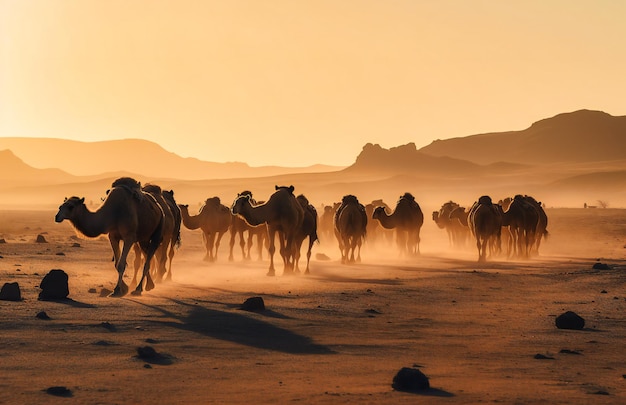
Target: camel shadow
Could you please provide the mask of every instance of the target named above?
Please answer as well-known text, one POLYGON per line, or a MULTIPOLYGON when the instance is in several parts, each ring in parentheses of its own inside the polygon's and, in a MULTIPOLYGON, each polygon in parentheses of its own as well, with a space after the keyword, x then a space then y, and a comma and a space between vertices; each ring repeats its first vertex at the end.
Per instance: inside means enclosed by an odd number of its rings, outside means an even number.
MULTIPOLYGON (((177 315, 160 307, 148 306, 178 321, 153 321, 161 325, 193 332, 217 339, 257 348, 293 354, 334 354, 332 350, 325 346, 314 343, 311 339, 288 330, 248 316, 244 313, 230 312, 209 309, 201 306, 188 304, 175 300, 176 303, 192 308, 184 315, 177 315)), ((143 305, 147 304, 136 302, 143 305)))
POLYGON ((97 306, 95 305, 76 301, 70 298, 60 299, 41 299, 40 297, 39 301, 52 302, 64 304, 70 306, 77 308, 97 308, 97 306))
POLYGON ((429 388, 429 389, 421 391, 412 392, 408 392, 415 394, 423 396, 427 396, 438 397, 447 398, 454 397, 455 395, 447 391, 435 388, 429 388))

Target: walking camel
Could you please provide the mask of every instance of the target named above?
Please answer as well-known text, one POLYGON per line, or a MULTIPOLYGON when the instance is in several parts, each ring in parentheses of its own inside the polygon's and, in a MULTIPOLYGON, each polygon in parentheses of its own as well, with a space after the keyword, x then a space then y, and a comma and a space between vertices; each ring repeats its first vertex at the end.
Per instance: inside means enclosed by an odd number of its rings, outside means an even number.
MULTIPOLYGON (((246 222, 243 218, 237 215, 231 215, 230 236, 229 249, 229 261, 233 261, 234 257, 233 252, 236 238, 239 234, 239 243, 242 253, 243 260, 250 260, 254 236, 257 240, 257 244, 258 260, 262 260, 264 246, 268 245, 267 226, 265 223, 257 226, 252 226, 246 222), (244 235, 247 231, 247 239, 244 239, 244 235)), ((252 192, 247 190, 238 194, 239 196, 244 195, 249 195, 252 205, 258 205, 258 203, 252 196, 252 192)))
POLYGON ((424 217, 420 207, 413 195, 407 192, 400 197, 392 214, 387 214, 384 207, 376 207, 371 218, 378 220, 384 229, 396 229, 397 242, 401 255, 419 255, 420 251, 419 247, 420 241, 420 231, 424 221, 424 217))
POLYGON ((304 241, 308 236, 307 258, 305 274, 309 274, 310 270, 309 268, 312 246, 318 240, 317 229, 317 211, 314 206, 310 204, 308 199, 302 194, 296 197, 297 201, 299 202, 303 209, 304 214, 302 224, 296 235, 296 246, 295 267, 295 271, 299 272, 298 262, 301 254, 300 250, 304 241))
POLYGON ((146 280, 146 292, 154 288, 154 284, 149 273, 150 262, 162 240, 163 212, 152 195, 142 192, 140 183, 131 178, 123 177, 113 182, 112 187, 101 207, 94 212, 90 211, 84 203, 84 198, 74 197, 66 198, 55 216, 55 221, 59 223, 67 219, 79 233, 92 238, 107 234, 113 251, 115 266, 118 273, 118 281, 111 296, 118 297, 126 295, 128 291, 128 286, 123 280, 129 250, 137 242, 146 256, 141 280, 132 294, 141 295, 143 288, 143 281, 146 280), (122 243, 122 248, 120 253, 120 243, 122 243))
POLYGON ((342 199, 341 205, 337 210, 334 217, 334 230, 339 246, 342 258, 342 263, 352 263, 361 261, 360 250, 367 231, 367 215, 364 207, 354 195, 345 195, 342 199), (355 249, 357 252, 355 260, 355 249))
POLYGON ((275 276, 274 258, 275 248, 275 236, 279 235, 280 253, 284 263, 283 274, 293 274, 296 245, 295 241, 296 235, 302 224, 304 212, 293 193, 295 187, 275 186, 275 191, 265 203, 254 206, 249 195, 238 195, 233 204, 231 210, 233 214, 241 216, 249 225, 256 226, 266 223, 268 228, 270 264, 267 276, 275 276))
POLYGON ((215 196, 207 199, 197 215, 190 215, 188 205, 179 205, 181 212, 183 226, 191 230, 201 228, 206 250, 203 260, 212 262, 217 260, 218 249, 222 238, 225 232, 229 229, 231 222, 231 214, 229 209, 225 205, 221 204, 220 198, 215 196))
MULTIPOLYGON (((167 267, 168 261, 168 254, 170 250, 170 246, 174 246, 177 242, 179 235, 175 235, 175 217, 168 203, 164 197, 160 186, 152 184, 147 184, 142 187, 142 191, 151 195, 159 205, 164 214, 162 232, 163 236, 162 241, 156 251, 153 259, 156 263, 156 268, 153 274, 155 281, 160 282, 168 271, 167 267)), ((143 257, 140 245, 136 244, 134 246, 135 255, 133 278, 130 285, 135 286, 138 271, 143 257)))
POLYGON ((481 196, 477 202, 471 207, 468 217, 469 226, 472 233, 476 239, 476 243, 479 255, 478 261, 482 262, 486 261, 487 252, 487 248, 492 241, 499 247, 502 222, 499 210, 494 205, 489 196, 481 196))

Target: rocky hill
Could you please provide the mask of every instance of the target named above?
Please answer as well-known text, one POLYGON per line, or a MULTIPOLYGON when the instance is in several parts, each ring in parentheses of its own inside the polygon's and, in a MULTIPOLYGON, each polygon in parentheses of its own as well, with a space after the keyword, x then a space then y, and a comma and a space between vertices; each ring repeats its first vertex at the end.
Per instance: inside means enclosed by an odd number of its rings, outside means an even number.
POLYGON ((419 150, 423 153, 439 157, 443 156, 470 161, 479 164, 487 164, 501 161, 525 164, 542 164, 605 161, 624 159, 626 148, 626 116, 613 116, 602 111, 580 110, 573 112, 560 114, 534 123, 526 130, 482 134, 444 140, 437 140, 419 150))

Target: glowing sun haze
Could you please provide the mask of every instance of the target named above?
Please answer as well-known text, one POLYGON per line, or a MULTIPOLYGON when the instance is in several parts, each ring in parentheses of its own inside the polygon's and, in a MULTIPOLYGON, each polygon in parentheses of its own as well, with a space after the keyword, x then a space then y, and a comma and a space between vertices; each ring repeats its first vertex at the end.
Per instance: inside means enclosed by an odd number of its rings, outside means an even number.
POLYGON ((149 139, 178 154, 215 162, 240 161, 254 165, 304 166, 317 163, 349 166, 367 141, 387 147, 413 142, 420 148, 435 139, 526 128, 536 120, 583 108, 601 110, 614 115, 624 115, 626 87, 626 2, 609 0, 470 1, 356 0, 277 1, 33 0, 0 0, 0 136, 25 137, 53 137, 88 141, 130 138, 149 139))

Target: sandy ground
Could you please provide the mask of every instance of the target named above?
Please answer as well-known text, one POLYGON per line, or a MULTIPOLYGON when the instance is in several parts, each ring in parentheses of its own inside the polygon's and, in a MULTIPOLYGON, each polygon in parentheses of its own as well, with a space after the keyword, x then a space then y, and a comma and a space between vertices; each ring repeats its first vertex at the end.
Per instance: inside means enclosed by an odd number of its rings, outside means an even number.
POLYGON ((422 256, 409 259, 398 258, 392 246, 364 246, 361 264, 341 265, 334 240, 315 245, 313 253, 325 253, 331 260, 311 260, 311 275, 284 276, 266 277, 268 260, 243 262, 238 251, 234 262, 228 262, 228 235, 223 239, 217 263, 202 262, 203 252, 199 231, 183 230, 183 243, 174 260, 173 280, 139 297, 100 298, 102 288, 113 289, 116 277, 107 240, 77 240, 69 223, 54 224, 52 211, 0 211, 0 256, 0 284, 18 281, 24 298, 22 302, 0 301, 0 403, 74 403, 101 404, 160 403, 373 403, 564 403, 626 403, 626 210, 548 209, 551 237, 541 248, 541 255, 528 261, 509 261, 499 257, 479 265, 475 248, 457 252, 448 247, 446 235, 427 219, 423 229, 422 256), (70 300, 63 302, 38 301, 39 283, 47 272, 58 267, 69 273, 70 300), (401 367, 417 367, 430 378, 431 390, 418 394, 395 391, 390 384, 401 367), (583 331, 556 329, 555 317, 570 309, 587 320, 583 331), (264 312, 248 312, 238 309, 245 299, 261 295, 267 308, 264 312), (137 358, 137 347, 151 346, 163 357, 147 361, 137 358), (57 397, 44 392, 55 385, 71 389, 71 398, 57 397), (612 266, 611 270, 592 270, 597 259, 612 266), (44 321, 34 315, 43 310, 52 318, 44 321), (36 235, 43 234, 49 243, 35 243, 36 235), (553 359, 536 360, 537 353, 553 359))

